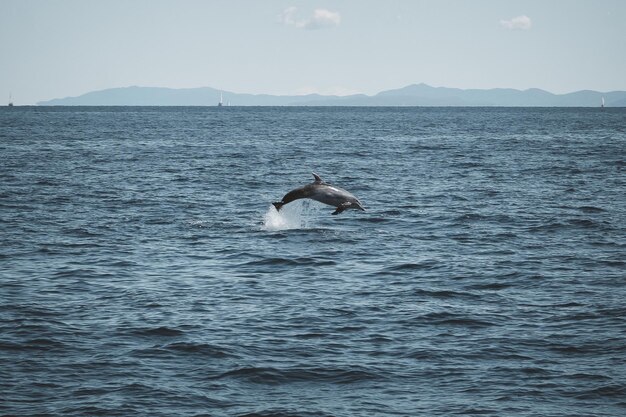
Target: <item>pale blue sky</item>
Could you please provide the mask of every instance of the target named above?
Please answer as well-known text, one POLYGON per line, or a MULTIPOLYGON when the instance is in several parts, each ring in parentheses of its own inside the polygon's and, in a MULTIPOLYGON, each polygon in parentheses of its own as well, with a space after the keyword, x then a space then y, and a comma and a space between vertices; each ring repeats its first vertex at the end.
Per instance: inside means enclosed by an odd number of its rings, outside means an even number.
POLYGON ((32 104, 40 100, 77 95, 94 90, 135 85, 179 88, 207 86, 237 92, 280 94, 376 92, 422 82, 435 86, 466 88, 508 87, 522 89, 537 87, 559 94, 588 88, 601 91, 626 90, 626 0, 380 0, 325 0, 195 0, 0 0, 0 103, 7 100, 10 91, 16 104, 32 104))

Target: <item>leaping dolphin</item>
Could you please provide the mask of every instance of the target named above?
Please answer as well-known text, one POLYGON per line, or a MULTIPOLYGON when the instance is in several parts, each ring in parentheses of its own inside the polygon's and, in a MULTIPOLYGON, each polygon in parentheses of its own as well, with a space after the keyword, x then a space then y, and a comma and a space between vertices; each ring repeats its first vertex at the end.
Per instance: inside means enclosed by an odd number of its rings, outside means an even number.
POLYGON ((309 198, 322 203, 336 207, 336 210, 331 214, 336 215, 348 209, 356 209, 365 211, 360 201, 351 193, 343 189, 334 186, 325 182, 315 173, 313 173, 315 180, 314 182, 288 192, 282 199, 282 201, 272 203, 279 212, 282 206, 298 199, 309 198))

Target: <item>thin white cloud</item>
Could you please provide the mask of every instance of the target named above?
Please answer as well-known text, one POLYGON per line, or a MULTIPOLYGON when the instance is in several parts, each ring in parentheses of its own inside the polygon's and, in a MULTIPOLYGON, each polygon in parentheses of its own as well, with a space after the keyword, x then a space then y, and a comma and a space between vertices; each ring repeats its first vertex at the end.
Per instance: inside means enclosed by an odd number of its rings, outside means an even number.
POLYGON ((508 20, 500 20, 500 25, 505 28, 511 30, 529 30, 532 26, 532 21, 528 16, 524 15, 519 15, 521 16, 514 17, 508 20))
POLYGON ((341 17, 339 13, 324 9, 315 9, 312 16, 306 19, 297 19, 296 17, 297 7, 289 7, 283 11, 279 17, 280 22, 288 26, 293 26, 297 28, 311 30, 335 27, 341 23, 341 17))
POLYGON ((329 27, 333 27, 338 26, 341 22, 341 17, 339 13, 330 11, 326 9, 316 9, 312 17, 306 23, 304 27, 306 29, 317 29, 329 27))
POLYGON ((286 9, 279 15, 279 21, 286 25, 294 25, 294 27, 297 23, 295 19, 295 16, 297 9, 296 7, 290 7, 286 9))

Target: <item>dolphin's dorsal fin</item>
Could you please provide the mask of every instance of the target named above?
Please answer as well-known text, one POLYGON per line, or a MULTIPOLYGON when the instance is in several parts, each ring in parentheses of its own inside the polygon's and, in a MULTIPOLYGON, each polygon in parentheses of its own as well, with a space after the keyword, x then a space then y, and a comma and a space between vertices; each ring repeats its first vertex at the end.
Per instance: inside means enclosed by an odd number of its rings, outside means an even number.
POLYGON ((313 172, 312 175, 313 175, 315 179, 315 183, 322 183, 323 181, 319 175, 313 172))

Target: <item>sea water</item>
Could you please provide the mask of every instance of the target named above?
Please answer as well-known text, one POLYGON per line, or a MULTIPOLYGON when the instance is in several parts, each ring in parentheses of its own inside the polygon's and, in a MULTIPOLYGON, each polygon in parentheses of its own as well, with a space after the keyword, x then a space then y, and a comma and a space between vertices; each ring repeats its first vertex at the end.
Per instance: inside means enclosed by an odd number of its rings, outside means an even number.
POLYGON ((626 186, 626 109, 495 108, 213 108, 15 107, 0 110, 0 414, 26 416, 416 416, 482 415, 505 416, 620 416, 626 414, 626 186), (312 172, 358 196, 368 210, 331 215, 334 208, 315 202, 295 202, 277 212, 271 205, 291 189, 313 181, 312 172))

